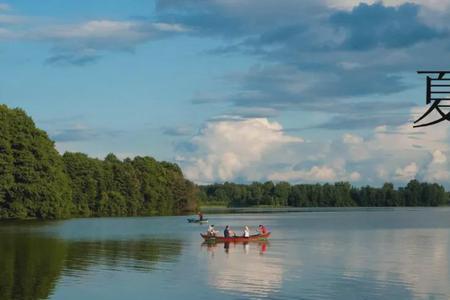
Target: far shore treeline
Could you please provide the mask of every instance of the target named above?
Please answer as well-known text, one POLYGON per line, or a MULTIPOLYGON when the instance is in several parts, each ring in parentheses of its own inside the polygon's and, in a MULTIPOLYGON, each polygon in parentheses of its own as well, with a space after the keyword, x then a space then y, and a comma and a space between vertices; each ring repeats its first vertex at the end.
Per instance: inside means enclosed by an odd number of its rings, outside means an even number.
POLYGON ((72 217, 116 216, 171 215, 195 210, 200 205, 223 205, 231 207, 256 206, 332 207, 345 206, 436 206, 448 204, 448 194, 441 185, 425 183, 412 180, 404 187, 396 189, 388 182, 380 188, 366 187, 356 188, 345 182, 330 184, 306 184, 292 185, 286 182, 275 183, 271 182, 244 184, 227 183, 198 186, 186 179, 178 165, 167 162, 159 162, 150 157, 137 157, 120 160, 113 154, 109 154, 103 160, 89 157, 85 154, 68 152, 60 155, 45 131, 36 128, 32 119, 21 109, 11 109, 4 105, 0 105, 0 219, 56 219, 72 217))
POLYGON ((448 205, 449 195, 445 190, 443 186, 435 183, 421 183, 416 180, 411 180, 406 186, 395 189, 392 183, 385 183, 382 187, 378 188, 367 186, 357 188, 346 182, 340 182, 332 184, 302 184, 292 185, 286 182, 274 183, 270 181, 263 183, 255 182, 249 185, 230 183, 216 184, 201 186, 200 198, 203 205, 216 205, 232 207, 264 206, 281 207, 287 206, 298 207, 349 207, 353 206, 370 207, 415 206, 433 206, 448 205))

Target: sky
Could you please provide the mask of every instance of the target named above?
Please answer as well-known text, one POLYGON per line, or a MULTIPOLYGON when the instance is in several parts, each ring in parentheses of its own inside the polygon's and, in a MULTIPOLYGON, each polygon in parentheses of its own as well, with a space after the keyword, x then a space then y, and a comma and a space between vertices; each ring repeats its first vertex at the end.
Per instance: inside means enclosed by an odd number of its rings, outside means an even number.
POLYGON ((335 0, 79 0, 0 0, 0 103, 24 109, 42 129, 46 130, 60 152, 81 152, 100 158, 111 152, 121 158, 147 155, 179 164, 187 177, 197 183, 233 181, 243 183, 268 180, 301 183, 348 181, 355 185, 380 185, 388 181, 400 186, 413 179, 435 182, 450 186, 449 151, 449 122, 427 127, 413 128, 413 121, 426 111, 425 94, 425 76, 417 74, 416 70, 450 70, 450 0, 375 1, 335 0))

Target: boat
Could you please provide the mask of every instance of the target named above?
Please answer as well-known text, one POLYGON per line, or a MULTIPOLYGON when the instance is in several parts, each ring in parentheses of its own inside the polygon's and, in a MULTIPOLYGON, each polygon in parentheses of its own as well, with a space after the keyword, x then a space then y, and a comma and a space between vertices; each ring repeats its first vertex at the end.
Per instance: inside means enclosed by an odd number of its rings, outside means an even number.
POLYGON ((201 224, 208 223, 208 219, 198 220, 200 219, 193 219, 191 218, 186 220, 190 223, 197 223, 201 224))
POLYGON ((208 236, 207 234, 201 233, 202 238, 207 242, 232 242, 236 243, 239 242, 243 242, 256 241, 265 240, 269 238, 271 233, 267 232, 268 233, 250 235, 250 237, 237 236, 227 237, 227 238, 223 236, 208 236))

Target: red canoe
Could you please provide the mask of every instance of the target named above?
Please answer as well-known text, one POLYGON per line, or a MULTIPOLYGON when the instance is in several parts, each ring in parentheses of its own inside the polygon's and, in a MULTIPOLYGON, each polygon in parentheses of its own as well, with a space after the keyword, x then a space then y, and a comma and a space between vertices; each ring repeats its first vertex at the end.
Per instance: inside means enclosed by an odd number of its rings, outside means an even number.
POLYGON ((226 238, 222 236, 218 236, 212 237, 208 236, 205 234, 200 234, 205 241, 210 242, 241 242, 256 241, 269 238, 271 233, 269 232, 268 232, 264 234, 260 234, 250 235, 250 237, 235 236, 226 238))

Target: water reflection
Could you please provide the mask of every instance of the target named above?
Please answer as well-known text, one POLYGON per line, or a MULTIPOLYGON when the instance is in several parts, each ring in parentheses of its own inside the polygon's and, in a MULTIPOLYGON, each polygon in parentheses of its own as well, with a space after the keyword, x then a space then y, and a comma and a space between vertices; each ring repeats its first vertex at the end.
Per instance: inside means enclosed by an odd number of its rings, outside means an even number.
POLYGON ((16 235, 0 235, 0 299, 44 299, 48 297, 64 267, 64 260, 67 254, 67 244, 59 240, 45 237, 38 237, 27 234, 18 234, 16 235))
POLYGON ((359 278, 363 280, 367 278, 373 278, 372 287, 376 284, 385 289, 385 293, 400 293, 402 289, 406 290, 416 298, 422 298, 447 299, 450 294, 449 279, 449 231, 445 229, 417 229, 413 230, 402 230, 380 231, 372 233, 372 242, 363 244, 364 240, 361 233, 354 233, 352 242, 347 248, 347 254, 336 253, 342 257, 342 262, 345 266, 347 271, 343 273, 343 278, 359 278), (364 252, 370 246, 370 255, 364 252), (384 287, 389 286, 389 291, 384 287))
POLYGON ((101 266, 104 268, 113 270, 121 268, 126 268, 138 271, 149 271, 163 266, 156 265, 162 262, 172 262, 181 251, 181 242, 176 240, 152 240, 127 240, 117 241, 113 240, 99 241, 79 241, 69 243, 68 253, 66 264, 68 272, 78 273, 79 270, 86 270, 92 265, 101 266))
POLYGON ((177 240, 112 240, 68 241, 54 237, 26 232, 16 234, 0 232, 0 299, 46 299, 51 295, 59 278, 63 275, 81 277, 92 269, 96 270, 100 268, 112 270, 122 270, 127 269, 140 272, 148 272, 158 268, 164 268, 164 263, 172 263, 181 252, 182 246, 181 242, 177 240))
POLYGON ((287 278, 284 282, 281 297, 292 298, 295 294, 300 292, 305 298, 324 299, 447 299, 450 294, 449 279, 449 229, 423 229, 353 230, 304 232, 302 244, 286 241, 284 251, 288 254, 284 261, 284 270, 287 278))
POLYGON ((254 245, 253 248, 259 250, 259 254, 262 255, 267 251, 269 245, 269 241, 260 241, 256 242, 250 242, 234 243, 230 242, 216 243, 203 242, 202 244, 202 248, 206 248, 208 252, 212 254, 213 257, 216 250, 222 248, 224 249, 224 253, 229 254, 230 252, 230 248, 234 251, 238 251, 238 249, 242 249, 244 254, 249 254, 250 250, 250 244, 254 245))
POLYGON ((210 285, 226 293, 239 296, 253 299, 257 299, 268 296, 280 289, 282 281, 283 269, 280 259, 266 257, 263 255, 269 252, 270 245, 268 241, 258 241, 260 242, 240 243, 203 243, 201 248, 208 252, 210 259, 208 262, 208 278, 210 285))

